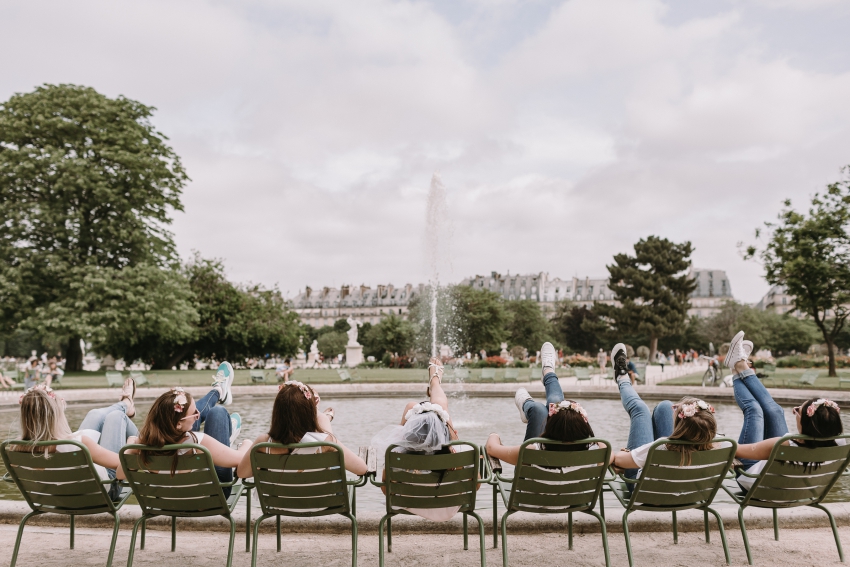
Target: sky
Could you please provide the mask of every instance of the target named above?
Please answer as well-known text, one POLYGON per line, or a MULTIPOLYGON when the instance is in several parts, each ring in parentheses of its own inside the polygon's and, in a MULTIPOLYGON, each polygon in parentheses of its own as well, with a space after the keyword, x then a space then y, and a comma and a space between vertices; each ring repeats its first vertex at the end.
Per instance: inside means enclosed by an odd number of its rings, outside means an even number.
POLYGON ((802 209, 812 195, 840 177, 850 155, 850 2, 833 0, 620 0, 262 1, 149 0, 140 2, 38 0, 0 3, 0 101, 45 83, 87 85, 111 97, 122 95, 158 108, 152 120, 181 157, 190 177, 172 227, 180 255, 220 258, 231 280, 277 286, 288 298, 309 287, 420 283, 430 277, 426 253, 426 206, 432 175, 438 171, 447 194, 439 231, 446 250, 445 282, 478 274, 548 272, 551 277, 605 277, 614 254, 632 251, 634 242, 652 235, 693 243, 695 267, 726 270, 736 299, 756 303, 768 289, 760 264, 742 259, 737 243, 755 243, 755 229, 776 218, 786 197, 802 209))

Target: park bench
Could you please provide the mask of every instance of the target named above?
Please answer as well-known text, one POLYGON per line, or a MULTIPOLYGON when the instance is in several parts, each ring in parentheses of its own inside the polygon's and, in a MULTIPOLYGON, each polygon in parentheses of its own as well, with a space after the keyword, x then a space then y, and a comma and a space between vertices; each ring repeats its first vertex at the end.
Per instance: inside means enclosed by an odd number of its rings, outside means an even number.
MULTIPOLYGON (((25 525, 31 517, 48 513, 70 516, 70 549, 74 549, 75 516, 107 513, 113 517, 113 530, 107 562, 107 567, 112 565, 120 521, 118 512, 131 494, 129 489, 123 490, 115 503, 109 496, 107 488, 113 481, 102 480, 96 470, 88 449, 81 443, 69 440, 31 442, 20 440, 11 440, 0 443, 0 456, 7 471, 7 478, 15 483, 32 511, 21 519, 11 561, 11 567, 15 566, 25 525), (44 449, 61 445, 76 447, 71 452, 52 452, 47 459, 44 449), (12 451, 9 446, 24 445, 30 448, 43 450, 12 451)), ((42 546, 46 540, 41 537, 42 546)))
POLYGON ((763 383, 767 380, 770 380, 775 387, 776 381, 776 372, 777 366, 773 363, 765 363, 762 368, 756 370, 757 376, 763 383))
POLYGON ((508 567, 507 518, 518 511, 539 514, 568 514, 568 549, 573 549, 573 512, 581 512, 592 516, 600 522, 606 566, 611 566, 606 527, 604 518, 593 510, 601 496, 611 455, 611 442, 599 439, 587 439, 575 442, 575 444, 600 443, 604 448, 576 451, 539 450, 527 447, 535 443, 551 445, 568 445, 572 443, 535 438, 524 442, 520 448, 517 464, 512 479, 501 475, 501 461, 488 455, 488 462, 492 472, 491 481, 493 488, 493 525, 494 547, 497 547, 497 493, 501 495, 506 510, 501 520, 503 567, 508 567))
POLYGON ((124 379, 123 374, 120 372, 107 371, 105 375, 107 382, 108 387, 123 387, 124 379))
POLYGON ((342 381, 347 381, 352 382, 360 379, 360 377, 355 370, 346 368, 338 368, 337 372, 339 376, 342 381))
POLYGON ((249 372, 249 376, 251 383, 267 383, 268 381, 266 375, 266 371, 262 369, 251 369, 249 372))

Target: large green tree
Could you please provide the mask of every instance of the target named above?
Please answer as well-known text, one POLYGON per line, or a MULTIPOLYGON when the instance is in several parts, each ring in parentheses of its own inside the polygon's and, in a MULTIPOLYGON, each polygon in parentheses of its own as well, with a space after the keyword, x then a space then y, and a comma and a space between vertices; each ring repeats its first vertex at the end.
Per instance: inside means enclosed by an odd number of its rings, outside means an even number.
POLYGON ((450 293, 457 331, 456 345, 459 353, 470 351, 474 353, 481 350, 498 352, 501 343, 508 338, 508 326, 510 322, 510 314, 506 308, 506 303, 502 296, 494 292, 487 290, 458 285, 451 288, 450 293))
POLYGON ((637 242, 634 246, 635 255, 617 254, 614 258, 614 264, 608 266, 610 277, 610 288, 621 305, 615 306, 596 303, 593 311, 611 320, 616 331, 630 334, 641 333, 647 335, 650 341, 650 360, 654 360, 659 338, 681 333, 685 330, 690 296, 697 284, 687 273, 691 265, 692 246, 690 242, 678 244, 654 235, 637 242))
POLYGON ((543 342, 551 340, 553 333, 552 325, 542 311, 538 302, 530 299, 509 301, 505 305, 509 316, 507 327, 508 335, 507 340, 510 346, 522 346, 532 352, 539 350, 543 342))
MULTIPOLYGON (((166 228, 174 210, 182 210, 179 194, 188 179, 179 158, 149 121, 154 109, 124 97, 109 98, 88 87, 69 85, 45 85, 30 93, 16 94, 0 106, 0 252, 4 264, 0 270, 0 332, 9 333, 18 328, 42 329, 46 317, 52 331, 67 338, 67 369, 81 369, 80 339, 99 334, 98 323, 110 319, 114 295, 106 292, 101 299, 88 293, 88 283, 97 280, 118 285, 117 294, 127 279, 118 273, 127 267, 140 267, 135 276, 154 268, 167 268, 176 262, 172 237, 166 228)), ((147 288, 137 288, 137 293, 144 294, 147 288)))
POLYGON ((769 349, 775 354, 785 354, 791 351, 804 352, 818 340, 819 332, 813 322, 798 319, 788 314, 782 315, 777 313, 762 311, 753 307, 730 301, 724 304, 718 313, 700 321, 701 331, 706 343, 710 341, 717 347, 726 342, 738 331, 743 330, 749 339, 754 342, 756 349, 769 349))
POLYGON ((810 317, 820 331, 827 348, 829 364, 829 376, 836 377, 835 352, 835 340, 840 334, 850 313, 850 175, 850 168, 844 168, 845 179, 828 185, 824 193, 817 193, 812 197, 808 212, 800 212, 792 208, 791 201, 787 199, 776 223, 766 223, 766 232, 757 231, 756 238, 765 237, 766 243, 761 247, 754 245, 747 247, 747 257, 758 257, 764 265, 767 282, 784 286, 789 294, 793 296, 795 308, 810 317))
POLYGON ((365 331, 361 329, 359 342, 364 345, 364 354, 381 359, 385 353, 405 355, 413 348, 416 330, 413 323, 396 315, 391 313, 375 325, 371 325, 365 331))

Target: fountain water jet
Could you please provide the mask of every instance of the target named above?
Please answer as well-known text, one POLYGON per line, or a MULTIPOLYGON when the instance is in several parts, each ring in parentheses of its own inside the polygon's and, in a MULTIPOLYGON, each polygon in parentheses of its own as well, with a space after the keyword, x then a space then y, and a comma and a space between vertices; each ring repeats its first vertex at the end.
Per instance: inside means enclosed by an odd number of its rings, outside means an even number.
POLYGON ((440 286, 440 271, 446 267, 449 258, 447 244, 451 232, 447 215, 446 191, 439 174, 435 172, 432 177, 427 203, 425 240, 427 261, 430 271, 429 278, 431 317, 431 356, 439 356, 439 347, 437 339, 437 325, 438 297, 440 286))

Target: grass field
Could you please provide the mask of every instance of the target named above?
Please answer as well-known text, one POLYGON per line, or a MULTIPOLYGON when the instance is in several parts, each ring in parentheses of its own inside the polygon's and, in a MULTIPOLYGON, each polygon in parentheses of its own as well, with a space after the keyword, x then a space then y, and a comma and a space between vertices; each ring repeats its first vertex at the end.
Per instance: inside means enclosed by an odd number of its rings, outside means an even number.
MULTIPOLYGON (((813 386, 796 384, 807 369, 780 368, 763 381, 767 387, 780 387, 810 389, 836 390, 844 388, 850 390, 850 382, 839 385, 839 378, 829 378, 827 369, 818 369, 820 373, 813 386)), ((704 372, 699 372, 660 382, 657 385, 681 386, 686 385, 700 385, 704 372)), ((838 370, 839 377, 850 381, 850 370, 838 370)), ((723 374, 728 376, 728 370, 723 374)))

